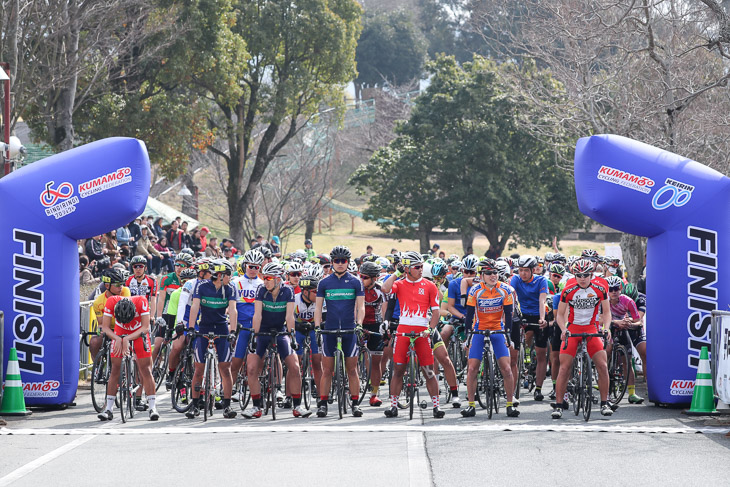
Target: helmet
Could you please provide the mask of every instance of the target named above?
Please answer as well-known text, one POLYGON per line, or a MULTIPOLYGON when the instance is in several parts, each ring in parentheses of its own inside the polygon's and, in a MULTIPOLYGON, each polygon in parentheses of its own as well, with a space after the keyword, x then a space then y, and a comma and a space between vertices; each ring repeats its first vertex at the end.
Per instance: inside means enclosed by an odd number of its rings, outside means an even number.
POLYGON ((319 278, 313 275, 309 274, 305 274, 301 279, 299 283, 300 288, 303 290, 313 289, 317 289, 319 282, 319 278))
POLYGON ((631 283, 628 283, 623 286, 623 290, 622 293, 630 298, 635 301, 638 297, 639 294, 637 289, 635 285, 631 283))
POLYGON ((620 264, 620 260, 622 260, 618 257, 612 256, 608 256, 604 258, 604 261, 609 265, 613 267, 618 267, 620 264))
POLYGON ((262 265, 264 261, 264 254, 257 249, 253 249, 247 251, 239 261, 239 266, 241 261, 248 264, 258 265, 262 265))
POLYGON ((282 265, 278 263, 270 262, 264 266, 261 272, 264 275, 266 275, 278 277, 282 277, 284 273, 284 269, 282 265))
POLYGON ((572 255, 568 257, 566 262, 567 262, 568 267, 572 267, 573 263, 577 260, 578 260, 578 257, 572 255))
POLYGON ((402 264, 407 267, 423 263, 423 259, 421 254, 417 252, 413 251, 406 251, 402 252, 400 256, 402 264))
POLYGON ((200 258, 195 262, 194 266, 196 271, 200 272, 209 270, 210 266, 210 260, 207 258, 200 258))
POLYGON ((388 254, 386 257, 390 263, 394 265, 399 263, 400 261, 400 256, 397 254, 388 254))
POLYGON ((378 255, 372 254, 367 254, 362 257, 362 262, 375 262, 379 257, 378 255))
POLYGON ((605 279, 609 287, 610 288, 615 287, 619 287, 620 291, 623 287, 623 281, 620 277, 616 276, 611 276, 605 279))
POLYGON ((298 249, 290 255, 291 259, 298 259, 301 261, 305 261, 307 258, 307 252, 302 249, 298 249))
POLYGON ((554 262, 561 262, 564 264, 567 262, 566 257, 564 254, 560 253, 555 253, 553 259, 554 262))
POLYGON ((188 247, 184 247, 186 248, 182 248, 180 251, 181 254, 187 254, 193 257, 195 256, 195 252, 190 248, 188 247))
POLYGON ((538 262, 536 258, 530 255, 524 255, 519 258, 517 263, 517 267, 524 268, 528 268, 532 269, 537 266, 538 262))
POLYGON ((423 264, 423 268, 422 277, 428 279, 428 280, 432 280, 433 278, 431 270, 433 265, 429 262, 424 262, 423 264))
POLYGON ((545 262, 543 258, 544 257, 537 256, 537 261, 539 265, 545 264, 543 263, 545 262))
POLYGON ((116 321, 120 323, 125 324, 131 322, 135 318, 136 314, 136 308, 134 304, 131 299, 127 298, 123 298, 117 302, 114 308, 114 316, 116 321))
POLYGON ((286 272, 289 273, 296 272, 300 272, 300 274, 303 270, 303 269, 302 265, 298 262, 294 261, 295 262, 290 262, 286 267, 286 272))
POLYGON ((381 266, 373 262, 364 262, 360 267, 359 272, 364 275, 371 277, 376 278, 380 275, 381 271, 381 266))
POLYGON ((304 244, 307 245, 313 245, 313 241, 310 239, 305 239, 304 244))
POLYGON ((450 263, 450 267, 454 267, 460 270, 461 269, 463 264, 461 260, 457 259, 450 263))
POLYGON ((572 267, 572 273, 574 274, 585 273, 589 273, 593 271, 594 266, 593 262, 587 259, 580 259, 575 261, 572 267))
POLYGON ((215 277, 220 273, 226 274, 231 276, 233 272, 233 266, 228 260, 224 259, 217 259, 212 262, 211 271, 215 277))
POLYGON ((330 253, 330 257, 332 260, 337 259, 345 259, 350 260, 352 255, 350 249, 345 246, 338 245, 334 247, 330 253))
POLYGON ((498 272, 498 276, 500 280, 506 280, 511 274, 511 269, 509 265, 506 261, 495 261, 495 267, 498 272))
POLYGON ((271 259, 273 256, 273 254, 269 247, 263 246, 261 246, 256 249, 257 250, 266 258, 271 259))
POLYGON ((471 254, 465 257, 462 262, 461 269, 463 271, 469 271, 476 272, 478 264, 478 259, 475 255, 471 254))
POLYGON ((355 261, 353 260, 352 260, 348 262, 348 267, 347 271, 353 274, 356 274, 358 271, 358 267, 355 261))
POLYGON ((446 261, 448 264, 452 264, 455 261, 460 260, 459 255, 455 254, 450 254, 452 255, 449 255, 446 261))
POLYGON ((193 256, 187 253, 183 253, 181 252, 176 255, 175 259, 176 263, 178 261, 184 262, 187 266, 191 266, 193 263, 193 256))
POLYGON ((555 274, 564 275, 566 271, 565 267, 561 264, 557 263, 554 263, 549 266, 548 270, 551 274, 555 274))
POLYGON ((552 252, 546 252, 544 257, 544 261, 547 262, 553 262, 555 259, 555 254, 552 252))
POLYGON ((383 257, 378 257, 380 258, 376 259, 375 263, 380 266, 382 270, 386 270, 390 268, 391 264, 387 258, 383 257))
POLYGON ((318 263, 323 266, 326 265, 331 265, 331 260, 329 255, 325 254, 319 254, 312 260, 316 263, 318 263))
POLYGON ((101 279, 105 284, 109 285, 116 284, 123 285, 125 281, 124 276, 120 269, 114 268, 108 268, 104 273, 101 279))
POLYGON ((317 264, 313 264, 308 271, 307 274, 308 275, 317 279, 317 280, 321 280, 324 276, 324 270, 321 265, 317 264))
POLYGON ((146 258, 140 255, 135 255, 130 261, 130 265, 132 266, 136 265, 141 264, 147 265, 147 261, 146 258))
POLYGON ((598 252, 592 249, 584 249, 581 254, 581 259, 586 259, 596 261, 599 257, 598 252))
POLYGON ((180 277, 179 275, 180 280, 187 280, 194 279, 198 276, 195 270, 191 268, 187 268, 182 271, 181 270, 180 277))
POLYGON ((448 271, 447 265, 443 262, 437 262, 432 266, 431 271, 432 276, 435 278, 445 277, 448 271))
POLYGON ((492 259, 490 258, 486 258, 482 260, 481 260, 478 265, 478 270, 479 272, 486 271, 497 270, 496 266, 496 262, 492 259))

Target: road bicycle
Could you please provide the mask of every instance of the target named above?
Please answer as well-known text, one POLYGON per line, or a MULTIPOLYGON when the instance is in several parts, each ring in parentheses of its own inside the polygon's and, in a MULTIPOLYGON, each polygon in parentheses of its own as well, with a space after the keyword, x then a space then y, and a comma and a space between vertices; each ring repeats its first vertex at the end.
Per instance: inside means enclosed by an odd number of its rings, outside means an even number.
POLYGON ((270 409, 272 414, 272 420, 276 420, 276 412, 277 404, 276 393, 282 382, 282 370, 278 365, 278 348, 277 337, 290 334, 286 331, 276 331, 260 332, 253 334, 257 337, 262 336, 267 336, 272 337, 266 349, 263 359, 263 365, 258 378, 261 386, 261 393, 264 405, 263 415, 267 415, 270 409))
POLYGON ((409 339, 409 343, 407 355, 407 365, 403 381, 403 385, 407 403, 407 407, 409 411, 409 419, 413 419, 415 404, 418 403, 421 408, 425 409, 427 402, 420 400, 419 384, 420 382, 419 365, 415 347, 415 343, 418 338, 423 337, 420 333, 413 331, 408 333, 396 332, 393 335, 404 337, 409 339))
POLYGON ((207 420, 208 416, 212 416, 215 405, 216 398, 221 386, 221 382, 218 367, 218 360, 215 342, 216 339, 224 338, 228 339, 228 334, 221 335, 210 332, 206 334, 195 333, 195 336, 208 340, 208 344, 206 349, 204 365, 203 380, 201 387, 204 423, 207 420))
POLYGON ((187 342, 180 355, 180 361, 174 373, 170 393, 173 408, 180 413, 185 413, 192 407, 192 383, 194 372, 194 343, 195 331, 190 331, 185 334, 187 342))
POLYGON ((583 417, 586 422, 589 420, 594 399, 593 378, 593 372, 592 361, 587 351, 587 342, 588 338, 596 337, 605 338, 604 333, 580 333, 572 334, 568 332, 564 340, 563 349, 567 349, 568 337, 581 338, 581 342, 578 346, 576 354, 573 363, 571 379, 573 392, 570 397, 573 409, 576 416, 583 410, 583 417))
MULTIPOLYGON (((122 358, 120 369, 119 384, 117 395, 117 401, 119 406, 120 414, 123 424, 127 419, 125 415, 128 414, 129 418, 133 418, 136 410, 135 403, 135 397, 137 392, 141 387, 141 382, 139 373, 134 355, 134 350, 131 342, 126 354, 122 358)), ((142 339, 146 348, 148 342, 144 341, 144 336, 137 338, 142 339)))
MULTIPOLYGON (((367 348, 366 338, 371 336, 376 337, 382 337, 382 334, 361 328, 357 328, 357 334, 359 351, 358 356, 358 371, 360 382, 360 392, 358 404, 362 403, 363 400, 371 389, 372 385, 371 379, 372 361, 372 353, 368 347, 367 348)), ((381 343, 381 352, 382 350, 382 341, 381 343)))
POLYGON ((487 409, 488 418, 492 418, 493 413, 499 413, 499 402, 502 395, 503 388, 503 381, 499 367, 493 352, 490 336, 496 334, 506 335, 506 331, 502 330, 471 330, 470 335, 479 334, 485 336, 484 343, 484 350, 477 380, 477 387, 475 393, 476 398, 478 402, 483 409, 487 409))
MULTIPOLYGON (((465 342, 464 338, 465 332, 465 326, 463 321, 452 317, 448 322, 454 329, 449 341, 447 350, 455 369, 458 381, 464 384, 467 368, 467 357, 465 353, 465 342)), ((445 387, 447 391, 450 390, 447 383, 445 387)))
POLYGON ((621 336, 625 337, 626 341, 631 345, 631 339, 627 329, 622 329, 614 328, 612 335, 612 345, 611 352, 609 356, 609 398, 613 404, 618 404, 624 396, 627 388, 630 371, 629 367, 632 366, 633 351, 631 346, 625 347, 621 342, 621 336))
POLYGON ((305 408, 309 409, 313 401, 317 401, 312 365, 312 354, 310 333, 315 327, 311 324, 308 323, 304 324, 298 324, 298 331, 304 335, 304 340, 298 345, 302 348, 301 363, 301 395, 305 408))
POLYGON ((350 388, 346 371, 345 360, 345 355, 342 346, 342 336, 356 333, 356 329, 338 329, 327 330, 319 329, 317 331, 318 335, 336 335, 337 342, 334 354, 334 364, 335 366, 331 389, 331 397, 334 397, 338 403, 338 412, 340 420, 348 412, 348 408, 352 406, 350 403, 350 388))
MULTIPOLYGON (((109 381, 111 370, 111 340, 104 334, 102 347, 97 353, 93 361, 91 376, 91 394, 93 407, 97 413, 103 412, 106 402, 107 386, 109 381)), ((96 333, 92 333, 89 335, 96 335, 96 333)), ((87 339, 85 335, 84 340, 87 339)))

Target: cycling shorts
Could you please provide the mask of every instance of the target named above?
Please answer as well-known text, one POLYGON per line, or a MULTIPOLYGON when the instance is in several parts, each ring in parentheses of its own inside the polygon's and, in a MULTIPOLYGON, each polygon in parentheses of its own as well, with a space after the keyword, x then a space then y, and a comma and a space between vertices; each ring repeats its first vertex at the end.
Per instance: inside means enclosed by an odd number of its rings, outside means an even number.
POLYGON ((434 351, 440 346, 445 346, 443 339, 438 329, 437 328, 432 331, 430 338, 431 346, 434 351))
MULTIPOLYGON (((358 349, 357 336, 353 333, 341 335, 342 341, 342 349, 346 358, 358 356, 358 349)), ((326 357, 334 357, 334 354, 337 347, 337 336, 332 334, 319 335, 322 341, 320 345, 322 354, 326 357)))
MULTIPOLYGON (((525 328, 525 333, 532 331, 533 333, 534 346, 538 348, 546 348, 552 331, 551 327, 542 328, 537 324, 539 320, 539 315, 523 315, 523 323, 528 324, 525 328)), ((519 337, 518 341, 514 341, 515 334, 514 333, 514 325, 512 335, 513 343, 519 343, 519 337)))
POLYGON ((635 329, 623 330, 618 329, 617 327, 611 326, 611 332, 612 336, 616 336, 618 333, 620 343, 628 348, 633 344, 634 347, 638 347, 641 343, 646 341, 644 331, 644 327, 639 328, 635 329))
POLYGON ((289 335, 281 335, 277 337, 269 336, 258 336, 256 340, 256 347, 255 354, 262 358, 264 357, 267 348, 273 339, 276 338, 277 342, 277 351, 282 361, 294 352, 292 348, 289 335))
MULTIPOLYGON (((561 344, 560 353, 570 355, 575 358, 578 347, 582 340, 582 337, 571 337, 568 338, 567 347, 562 345, 561 344)), ((591 358, 598 352, 604 350, 604 343, 602 338, 598 337, 587 338, 587 352, 591 358)), ((597 333, 597 327, 594 325, 579 325, 571 324, 568 329, 572 334, 587 333, 597 333)))
MULTIPOLYGON (((212 333, 225 336, 214 340, 216 350, 219 363, 225 363, 230 362, 232 355, 230 343, 228 341, 227 336, 229 333, 228 325, 224 324, 210 325, 201 323, 199 326, 199 332, 203 334, 212 333)), ((196 363, 204 363, 208 345, 208 338, 198 336, 194 345, 196 363)))
MULTIPOLYGON (((149 333, 144 333, 132 342, 134 352, 137 358, 151 358, 151 346, 149 333)), ((115 335, 122 337, 131 333, 119 327, 115 327, 115 335)), ((116 358, 124 356, 121 354, 115 355, 112 350, 111 358, 112 357, 116 358)), ((111 344, 112 348, 113 344, 111 344)))
MULTIPOLYGON (((313 329, 307 333, 310 339, 311 354, 316 355, 320 353, 319 349, 319 345, 316 337, 316 333, 313 329)), ((297 343, 300 345, 297 351, 296 350, 297 355, 302 356, 304 349, 303 344, 305 340, 305 334, 297 330, 295 333, 297 343)))
MULTIPOLYGON (((433 365, 434 361, 430 338, 419 337, 415 341, 414 347, 420 366, 428 366, 433 365)), ((409 337, 395 336, 394 350, 393 355, 393 360, 395 364, 407 364, 408 358, 407 358, 410 341, 409 337)), ((405 325, 399 325, 397 329, 397 333, 405 333, 416 332, 421 333, 428 328, 423 326, 405 325)))
POLYGON ((243 359, 248 352, 247 351, 252 334, 252 325, 249 321, 249 323, 240 323, 242 327, 239 331, 235 349, 233 356, 234 358, 243 359))
MULTIPOLYGON (((487 336, 480 334, 474 334, 469 336, 469 354, 468 358, 473 359, 482 360, 484 351, 484 340, 487 336)), ((506 341, 506 336, 501 334, 494 334, 489 336, 492 346, 492 350, 497 360, 503 357, 509 357, 509 350, 506 341)))
MULTIPOLYGON (((382 355, 384 346, 384 341, 383 336, 379 334, 377 335, 365 334, 366 345, 371 354, 376 355, 382 355)), ((366 330, 375 333, 379 333, 379 324, 364 324, 363 327, 366 330)))
POLYGON ((172 315, 164 313, 162 316, 165 322, 165 326, 158 326, 155 334, 155 338, 165 338, 167 330, 173 330, 175 327, 175 319, 176 319, 175 315, 172 315))
POLYGON ((550 338, 551 352, 559 352, 562 345, 562 340, 561 338, 562 332, 559 326, 555 322, 551 327, 552 332, 550 338))

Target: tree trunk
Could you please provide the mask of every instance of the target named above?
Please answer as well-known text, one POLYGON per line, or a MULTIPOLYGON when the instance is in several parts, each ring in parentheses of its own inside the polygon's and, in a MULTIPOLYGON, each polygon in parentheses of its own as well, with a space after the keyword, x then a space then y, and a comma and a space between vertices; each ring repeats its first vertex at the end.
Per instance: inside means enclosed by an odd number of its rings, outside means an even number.
POLYGON ((423 223, 424 222, 419 222, 418 232, 420 249, 420 253, 426 253, 431 249, 430 238, 431 232, 433 227, 423 223))
POLYGON ((189 196, 183 196, 182 201, 182 212, 198 220, 198 189, 193 180, 193 171, 189 168, 182 178, 182 182, 192 194, 189 196))
POLYGON ((314 230, 315 230, 316 215, 309 215, 305 221, 305 234, 304 239, 313 239, 314 230))
POLYGON ((625 233, 622 234, 620 244, 624 263, 625 263, 627 274, 626 278, 633 283, 637 282, 641 275, 644 264, 644 260, 646 245, 646 239, 641 237, 625 233))
POLYGON ((474 230, 470 227, 465 227, 461 229, 461 237, 462 247, 464 254, 467 254, 467 249, 471 247, 473 248, 473 243, 475 235, 474 230))

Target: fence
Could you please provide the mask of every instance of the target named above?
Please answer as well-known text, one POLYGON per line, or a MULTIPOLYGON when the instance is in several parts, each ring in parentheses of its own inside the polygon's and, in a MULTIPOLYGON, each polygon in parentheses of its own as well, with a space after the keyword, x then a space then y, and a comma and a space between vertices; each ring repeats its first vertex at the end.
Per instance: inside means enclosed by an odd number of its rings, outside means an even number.
POLYGON ((79 360, 80 364, 79 375, 79 380, 88 380, 93 364, 93 357, 90 357, 90 353, 84 339, 85 333, 97 329, 98 324, 92 308, 93 301, 82 301, 80 304, 80 355, 79 360))

